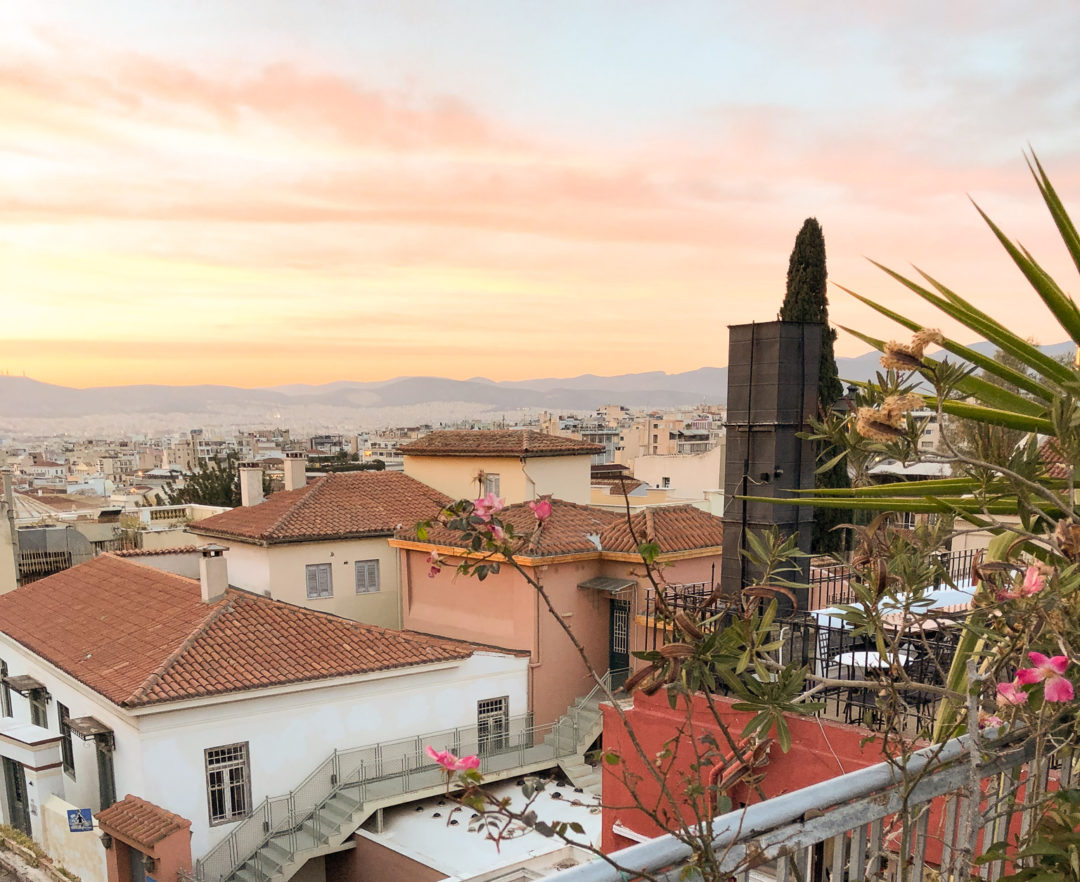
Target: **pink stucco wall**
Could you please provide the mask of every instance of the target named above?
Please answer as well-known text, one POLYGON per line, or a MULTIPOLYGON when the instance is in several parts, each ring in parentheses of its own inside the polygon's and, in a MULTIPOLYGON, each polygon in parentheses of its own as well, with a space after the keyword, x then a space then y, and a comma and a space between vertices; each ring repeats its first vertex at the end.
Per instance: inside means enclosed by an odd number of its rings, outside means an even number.
MULTIPOLYGON (((451 559, 439 574, 429 579, 425 552, 402 549, 403 617, 405 628, 530 652, 530 704, 538 726, 557 720, 574 700, 592 689, 593 679, 572 643, 539 595, 520 574, 509 567, 483 581, 454 574, 451 559)), ((530 569, 540 580, 555 609, 587 652, 590 665, 600 673, 608 668, 610 596, 602 592, 578 588, 579 583, 598 576, 637 578, 642 587, 648 584, 642 565, 596 558, 566 561, 530 569)), ((709 580, 714 561, 719 571, 719 555, 676 562, 662 572, 669 583, 709 580)), ((631 617, 644 613, 644 587, 619 595, 631 601, 631 617)), ((643 627, 632 628, 631 650, 643 648, 643 627)))

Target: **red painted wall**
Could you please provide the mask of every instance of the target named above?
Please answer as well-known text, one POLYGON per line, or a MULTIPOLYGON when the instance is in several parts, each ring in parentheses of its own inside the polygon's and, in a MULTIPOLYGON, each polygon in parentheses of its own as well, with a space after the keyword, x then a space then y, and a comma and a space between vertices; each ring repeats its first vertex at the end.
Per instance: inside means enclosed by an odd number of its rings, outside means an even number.
MULTIPOLYGON (((883 761, 883 746, 880 736, 864 743, 871 732, 863 728, 815 718, 787 716, 793 743, 786 755, 773 743, 759 786, 766 798, 788 793, 883 761)), ((624 713, 646 757, 653 758, 670 749, 672 760, 661 760, 669 790, 682 797, 680 806, 661 806, 660 812, 666 811, 673 825, 695 821, 685 789, 687 781, 700 782, 701 774, 690 769, 696 758, 689 739, 711 734, 726 753, 727 744, 702 696, 696 696, 690 716, 682 702, 673 711, 663 690, 651 696, 635 695, 634 706, 624 713)), ((624 724, 613 707, 604 706, 604 746, 620 755, 619 764, 604 764, 602 847, 605 853, 634 844, 636 840, 614 834, 612 828, 617 822, 638 834, 652 837, 666 832, 635 805, 634 796, 646 805, 659 803, 660 787, 631 742, 624 724)), ((944 829, 944 798, 934 801, 929 818, 927 858, 931 863, 939 862, 944 829)), ((731 710, 729 699, 713 697, 722 720, 736 740, 752 714, 731 710)), ((729 794, 737 807, 762 801, 759 793, 739 785, 729 794)), ((887 846, 894 851, 899 848, 899 824, 887 839, 887 846)), ((1020 830, 1019 812, 1011 819, 1010 842, 1020 830)), ((1022 786, 1017 798, 1023 798, 1022 786)))
MULTIPOLYGON (((789 717, 793 748, 786 754, 773 744, 760 786, 766 797, 777 796, 881 761, 881 741, 860 745, 868 733, 865 729, 824 720, 789 717)), ((646 756, 652 757, 671 749, 673 759, 663 761, 669 789, 678 794, 685 793, 685 782, 700 779, 689 767, 697 760, 691 740, 709 733, 725 749, 727 744, 701 696, 697 696, 690 725, 684 703, 672 710, 663 691, 651 696, 635 695, 634 706, 626 711, 627 718, 646 756), (680 740, 672 741, 681 730, 680 740)), ((631 791, 646 805, 659 799, 660 788, 631 743, 622 722, 613 708, 605 706, 604 745, 621 756, 618 765, 604 764, 604 818, 602 846, 605 853, 634 843, 611 832, 616 821, 641 835, 654 836, 665 832, 642 811, 623 807, 635 804, 631 791)), ((712 700, 721 708, 721 719, 737 739, 751 714, 731 710, 727 699, 716 697, 712 700)), ((734 801, 746 804, 760 801, 760 796, 744 787, 736 787, 730 794, 734 801)), ((693 822, 694 816, 683 808, 668 806, 672 818, 693 822)))

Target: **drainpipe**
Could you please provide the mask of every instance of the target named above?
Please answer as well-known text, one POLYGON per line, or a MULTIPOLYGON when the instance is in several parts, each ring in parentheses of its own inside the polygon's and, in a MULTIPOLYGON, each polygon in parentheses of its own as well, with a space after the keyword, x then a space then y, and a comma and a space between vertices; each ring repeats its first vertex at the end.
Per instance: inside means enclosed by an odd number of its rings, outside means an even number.
POLYGON ((6 511, 12 556, 13 571, 14 577, 13 587, 17 587, 19 583, 19 539, 16 524, 16 517, 13 484, 13 471, 9 468, 1 469, 3 488, 3 500, 6 511))

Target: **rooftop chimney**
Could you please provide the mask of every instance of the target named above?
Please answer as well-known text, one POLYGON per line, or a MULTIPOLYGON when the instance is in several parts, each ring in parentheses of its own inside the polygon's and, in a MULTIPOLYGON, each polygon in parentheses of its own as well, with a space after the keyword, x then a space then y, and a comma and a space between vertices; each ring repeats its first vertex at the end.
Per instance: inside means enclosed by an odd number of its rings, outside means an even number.
POLYGON ((285 452, 284 471, 284 489, 287 491, 301 488, 306 485, 306 472, 307 466, 305 453, 300 451, 285 452))
POLYGON ((228 584, 227 562, 223 552, 229 550, 224 546, 213 544, 209 544, 198 548, 201 553, 200 566, 200 584, 202 601, 209 604, 221 599, 225 595, 228 584))
POLYGON ((262 478, 263 474, 261 466, 255 462, 248 461, 239 463, 239 475, 241 495, 241 504, 245 507, 257 505, 264 500, 262 485, 262 478))

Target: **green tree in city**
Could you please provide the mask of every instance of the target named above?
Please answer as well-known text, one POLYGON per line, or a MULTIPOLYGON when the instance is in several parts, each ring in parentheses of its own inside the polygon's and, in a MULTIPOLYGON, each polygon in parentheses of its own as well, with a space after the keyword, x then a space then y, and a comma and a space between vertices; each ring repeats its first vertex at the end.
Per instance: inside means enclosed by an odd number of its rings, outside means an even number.
MULTIPOLYGON (((819 416, 825 416, 842 396, 843 388, 838 375, 834 352, 836 332, 828 323, 826 252, 822 229, 816 218, 807 218, 798 234, 789 260, 786 294, 778 316, 783 321, 817 322, 822 324, 822 345, 819 370, 818 399, 819 416)), ((815 509, 812 551, 819 553, 838 551, 845 547, 845 533, 835 527, 851 521, 851 513, 840 509, 815 509)), ((818 472, 815 483, 821 489, 849 488, 851 484, 846 459, 842 458, 818 472)), ((827 464, 836 459, 841 450, 826 442, 818 445, 818 461, 827 464)))
MULTIPOLYGON (((241 505, 241 497, 238 466, 238 456, 234 453, 228 453, 223 460, 216 456, 204 463, 202 467, 186 478, 184 485, 174 488, 171 483, 164 488, 168 505, 187 504, 201 504, 217 506, 235 507, 241 505)), ((263 472, 263 493, 268 494, 271 489, 269 477, 263 472)))

